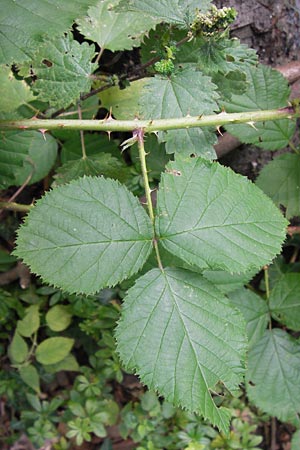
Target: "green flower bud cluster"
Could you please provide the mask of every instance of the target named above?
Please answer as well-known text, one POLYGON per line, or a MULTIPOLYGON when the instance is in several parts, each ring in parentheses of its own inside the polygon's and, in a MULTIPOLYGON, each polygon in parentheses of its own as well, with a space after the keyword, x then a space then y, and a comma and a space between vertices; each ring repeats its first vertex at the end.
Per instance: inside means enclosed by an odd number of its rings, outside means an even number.
POLYGON ((163 59, 155 63, 154 66, 155 69, 158 73, 169 76, 173 72, 175 67, 173 61, 171 60, 175 59, 174 53, 175 54, 177 50, 178 49, 174 46, 165 46, 166 57, 163 59))
POLYGON ((212 5, 209 11, 205 13, 198 12, 194 21, 191 26, 191 34, 196 35, 203 34, 201 35, 211 36, 217 33, 221 30, 225 29, 236 19, 237 13, 235 9, 230 7, 224 7, 219 9, 214 5, 212 5))

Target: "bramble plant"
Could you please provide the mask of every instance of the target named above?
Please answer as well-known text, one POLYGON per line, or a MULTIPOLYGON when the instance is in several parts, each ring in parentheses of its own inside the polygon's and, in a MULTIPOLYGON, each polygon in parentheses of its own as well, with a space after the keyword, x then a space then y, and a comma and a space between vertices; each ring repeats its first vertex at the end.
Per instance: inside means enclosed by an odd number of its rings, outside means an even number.
MULTIPOLYGON (((129 279, 130 288, 124 298, 120 319, 116 329, 117 351, 125 368, 138 374, 143 383, 160 394, 169 402, 201 415, 225 434, 229 431, 231 412, 219 401, 224 389, 234 396, 244 379, 249 399, 263 411, 300 427, 299 341, 279 326, 298 332, 300 312, 296 292, 300 285, 300 276, 296 273, 281 274, 270 289, 267 267, 280 252, 285 239, 288 222, 274 202, 285 207, 288 219, 299 214, 298 168, 300 163, 298 150, 277 158, 262 171, 256 185, 215 161, 216 131, 223 127, 242 141, 267 150, 275 150, 291 144, 299 111, 297 105, 288 103, 289 87, 280 73, 258 63, 256 53, 229 35, 229 26, 236 14, 232 8, 217 9, 209 0, 128 0, 94 0, 54 2, 32 0, 24 11, 20 1, 5 0, 1 15, 1 131, 0 162, 1 188, 33 184, 53 172, 53 188, 32 206, 1 201, 2 208, 30 212, 18 232, 16 254, 45 282, 69 294, 91 295, 129 279), (113 62, 115 53, 140 47, 141 63, 123 73, 108 74, 102 61, 107 50, 113 62), (265 271, 265 298, 244 287, 263 266, 265 271), (122 144, 135 166, 126 165, 112 132, 129 132, 133 135, 122 144), (278 192, 273 178, 275 169, 283 181, 278 192), (108 115, 98 121, 99 100, 108 115), (135 195, 141 195, 144 188, 147 211, 135 195), (157 200, 155 205, 150 191, 157 188, 157 200), (271 319, 279 325, 273 329, 271 319), (109 134, 88 133, 92 130, 109 134)), ((58 364, 71 357, 73 338, 52 334, 40 343, 36 339, 40 324, 38 303, 25 308, 24 317, 18 321, 9 352, 13 366, 19 370, 21 378, 38 393, 40 389, 36 364, 49 365, 58 364)), ((92 433, 105 437, 104 425, 112 423, 106 413, 89 400, 73 409, 74 419, 69 421, 69 435, 80 443, 92 433)), ((70 307, 59 303, 59 297, 44 319, 54 334, 65 330, 71 322, 70 307)), ((93 318, 82 327, 97 334, 93 318)), ((248 435, 247 448, 254 448, 260 441, 248 435)), ((114 371, 119 371, 118 364, 113 360, 114 371)))

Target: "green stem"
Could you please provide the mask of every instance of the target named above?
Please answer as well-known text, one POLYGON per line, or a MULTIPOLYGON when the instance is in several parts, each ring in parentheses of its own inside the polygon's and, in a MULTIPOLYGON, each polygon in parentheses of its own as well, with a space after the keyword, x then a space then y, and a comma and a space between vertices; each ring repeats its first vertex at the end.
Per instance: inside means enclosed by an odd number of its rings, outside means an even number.
POLYGON ((142 173, 144 184, 145 193, 149 215, 152 224, 154 235, 153 243, 159 268, 162 272, 164 270, 163 267, 159 252, 158 243, 155 231, 155 218, 152 200, 151 195, 151 191, 150 187, 146 162, 146 154, 144 146, 144 132, 141 128, 134 130, 133 136, 137 139, 139 153, 139 157, 141 164, 142 173))
POLYGON ((300 152, 298 148, 294 145, 292 141, 289 141, 289 146, 296 154, 300 154, 300 152))
POLYGON ((53 130, 61 129, 70 130, 92 130, 117 132, 132 131, 139 129, 143 129, 144 133, 185 128, 206 127, 219 127, 223 125, 245 123, 252 127, 257 122, 262 122, 270 120, 279 120, 285 118, 291 119, 300 117, 300 112, 289 106, 289 107, 273 110, 266 110, 237 113, 222 113, 210 115, 188 116, 179 118, 148 120, 116 120, 111 117, 101 120, 74 120, 32 119, 18 120, 0 121, 0 130, 12 130, 16 129, 27 130, 42 130, 40 129, 53 130))
POLYGON ((0 209, 4 209, 19 212, 29 212, 33 205, 20 204, 13 202, 1 202, 0 200, 0 209))
MULTIPOLYGON (((82 159, 86 159, 87 157, 85 145, 84 135, 84 131, 82 130, 80 130, 81 147, 82 151, 82 159)), ((81 121, 82 119, 82 112, 80 102, 78 102, 78 116, 81 121)))

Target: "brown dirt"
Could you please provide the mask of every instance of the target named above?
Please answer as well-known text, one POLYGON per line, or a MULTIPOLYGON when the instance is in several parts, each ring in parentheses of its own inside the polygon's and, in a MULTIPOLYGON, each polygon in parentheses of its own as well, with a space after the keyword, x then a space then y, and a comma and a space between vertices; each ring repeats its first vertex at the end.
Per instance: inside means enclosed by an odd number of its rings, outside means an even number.
MULTIPOLYGON (((217 0, 214 2, 218 7, 231 6, 235 7, 238 12, 238 16, 236 21, 232 28, 232 34, 237 37, 244 43, 257 50, 260 62, 275 67, 286 64, 291 61, 300 61, 300 0, 241 0, 217 0)), ((279 153, 275 152, 264 151, 252 145, 242 145, 225 157, 221 159, 222 163, 231 167, 236 171, 252 179, 256 178, 261 168, 279 153)), ((298 92, 294 92, 294 96, 300 97, 300 87, 299 84, 295 87, 298 92)))

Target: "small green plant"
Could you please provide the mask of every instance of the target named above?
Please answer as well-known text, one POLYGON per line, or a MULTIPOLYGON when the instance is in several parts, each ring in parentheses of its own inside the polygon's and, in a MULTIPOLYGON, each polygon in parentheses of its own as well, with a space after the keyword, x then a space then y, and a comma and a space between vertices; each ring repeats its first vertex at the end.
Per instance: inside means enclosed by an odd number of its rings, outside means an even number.
MULTIPOLYGON (((7 96, 0 101, 2 140, 0 150, 1 188, 32 184, 48 176, 55 164, 52 189, 32 206, 1 202, 2 208, 30 212, 18 232, 16 254, 46 283, 52 284, 50 305, 40 318, 43 302, 39 299, 21 310, 9 348, 10 362, 26 384, 39 395, 41 371, 80 370, 71 352, 75 339, 69 326, 81 318, 79 328, 94 349, 98 334, 99 346, 90 362, 94 370, 121 381, 122 373, 111 333, 102 330, 115 322, 120 305, 115 302, 111 308, 102 308, 98 297, 126 280, 130 288, 123 298, 121 317, 116 328, 117 352, 125 368, 138 374, 144 384, 164 397, 167 401, 201 415, 225 434, 217 437, 215 443, 226 448, 242 445, 252 449, 261 442, 252 435, 253 428, 236 420, 228 438, 231 410, 220 401, 228 390, 233 396, 244 379, 249 399, 264 411, 300 427, 299 342, 283 328, 299 332, 299 307, 294 293, 299 286, 299 274, 283 274, 270 290, 267 267, 280 252, 286 236, 287 220, 262 189, 279 205, 285 205, 287 219, 299 213, 299 202, 289 195, 297 186, 298 149, 291 144, 299 109, 288 104, 289 90, 287 83, 279 73, 258 63, 254 52, 229 35, 228 27, 235 17, 233 8, 216 9, 208 0, 182 2, 178 0, 151 1, 137 0, 75 1, 54 7, 44 0, 32 0, 30 9, 21 14, 19 3, 5 0, 5 6, 14 18, 14 28, 4 21, 0 24, 4 45, 0 60, 0 79, 7 96), (274 160, 260 175, 256 185, 215 161, 216 132, 222 126, 243 141, 268 150, 275 150, 290 144, 295 152, 274 160), (103 73, 102 58, 105 51, 129 50, 140 46, 141 64, 134 72, 114 75, 103 73), (122 143, 134 167, 128 168, 116 141, 91 130, 101 132, 132 132, 132 136, 122 143), (263 266, 265 271, 265 294, 259 295, 243 288, 263 266), (277 192, 270 180, 275 165, 285 188, 277 192), (70 30, 75 18, 83 43, 70 30), (94 120, 100 107, 109 111, 104 119, 94 120), (136 196, 143 186, 147 211, 136 196), (156 205, 150 193, 154 187, 157 191, 156 205), (293 185, 286 183, 291 169, 293 185)), ((115 404, 113 418, 107 413, 109 397, 96 403, 91 397, 105 391, 105 385, 87 369, 77 377, 66 411, 67 437, 76 439, 77 444, 106 435, 105 426, 116 422, 118 412, 115 404)), ((204 448, 209 444, 202 425, 187 431, 187 449, 204 448)), ((34 425, 30 432, 38 445, 42 435, 53 436, 52 421, 32 418, 34 425)), ((133 428, 137 442, 156 428, 148 419, 133 428)), ((152 394, 146 394, 140 407, 147 410, 152 394)), ((159 444, 148 441, 148 450, 159 444)), ((159 402, 153 400, 157 409, 163 414, 159 402)), ((6 316, 12 311, 4 307, 6 316)))

